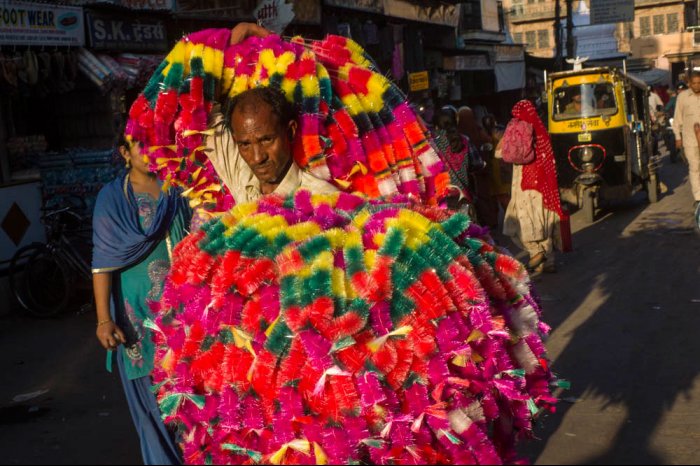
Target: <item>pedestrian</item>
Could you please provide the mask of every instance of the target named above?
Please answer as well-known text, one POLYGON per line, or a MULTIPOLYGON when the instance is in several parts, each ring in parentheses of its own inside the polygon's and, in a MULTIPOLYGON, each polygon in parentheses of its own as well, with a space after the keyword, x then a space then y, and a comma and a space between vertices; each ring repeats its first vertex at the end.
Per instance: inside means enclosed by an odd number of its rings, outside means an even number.
POLYGON ((255 201, 264 195, 272 193, 286 196, 303 187, 316 194, 328 194, 338 191, 336 187, 300 168, 292 158, 292 145, 297 129, 297 112, 281 91, 271 87, 262 87, 243 92, 225 104, 222 111, 218 110, 212 113, 210 125, 216 131, 206 141, 206 153, 220 177, 229 189, 237 204, 255 201))
POLYGON ((532 103, 527 100, 522 100, 512 109, 512 116, 519 121, 529 124, 532 128, 530 135, 534 141, 529 136, 523 135, 517 137, 507 128, 503 139, 502 149, 504 153, 517 147, 534 147, 534 159, 525 165, 514 165, 511 192, 511 200, 505 215, 503 232, 527 251, 529 255, 528 268, 533 271, 556 272, 555 249, 564 250, 570 249, 570 233, 568 216, 562 210, 558 186, 554 155, 549 136, 532 103))
POLYGON ((185 200, 176 189, 163 190, 163 186, 149 170, 139 141, 126 141, 121 131, 117 147, 126 164, 127 172, 102 188, 98 196, 93 217, 93 283, 97 315, 97 337, 102 346, 108 350, 108 371, 112 369, 114 355, 128 404, 140 441, 144 464, 177 464, 181 462, 178 449, 162 422, 156 399, 152 392, 152 381, 150 375, 153 369, 155 349, 148 323, 154 315, 148 304, 159 300, 169 268, 173 248, 187 233, 191 213, 185 200))
POLYGON ((700 148, 695 133, 695 125, 700 122, 700 72, 694 71, 690 74, 689 85, 689 89, 678 93, 674 115, 673 127, 676 139, 676 145, 677 149, 683 148, 685 157, 689 167, 689 179, 694 201, 694 209, 700 202, 700 148))
MULTIPOLYGON (((482 125, 491 139, 491 143, 487 146, 488 150, 483 151, 486 164, 486 170, 490 177, 490 204, 489 208, 497 212, 500 218, 500 210, 506 211, 511 197, 512 166, 503 162, 502 159, 496 157, 496 150, 502 140, 503 134, 503 129, 498 127, 495 117, 489 114, 482 119, 482 125)), ((495 229, 499 225, 494 225, 495 229)))
POLYGON ((477 150, 483 169, 474 172, 474 186, 472 190, 476 197, 475 201, 476 215, 480 224, 491 227, 497 226, 498 222, 498 213, 491 203, 491 180, 489 172, 485 169, 487 163, 483 161, 484 157, 482 153, 485 148, 484 146, 491 143, 491 138, 487 132, 479 124, 472 109, 465 106, 459 109, 458 116, 458 126, 460 133, 466 135, 477 150))
POLYGON ((447 207, 453 210, 469 210, 473 205, 474 196, 473 194, 474 184, 473 171, 480 168, 481 160, 478 156, 477 150, 466 135, 460 133, 457 127, 457 114, 453 109, 442 107, 435 116, 434 135, 439 154, 450 175, 452 190, 446 199, 447 207))

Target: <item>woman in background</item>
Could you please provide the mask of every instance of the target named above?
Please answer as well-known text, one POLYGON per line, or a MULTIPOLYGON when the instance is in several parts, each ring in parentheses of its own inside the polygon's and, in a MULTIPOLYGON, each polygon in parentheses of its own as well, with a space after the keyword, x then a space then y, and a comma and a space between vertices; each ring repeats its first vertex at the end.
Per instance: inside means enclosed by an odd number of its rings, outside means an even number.
POLYGON ((554 155, 548 132, 541 121, 533 104, 526 99, 516 104, 512 111, 513 117, 532 126, 535 140, 525 140, 509 141, 509 135, 505 134, 503 144, 506 151, 506 144, 516 144, 521 147, 534 145, 535 160, 525 165, 513 165, 511 200, 504 219, 504 234, 509 236, 526 250, 530 257, 527 267, 532 271, 556 272, 555 249, 569 250, 571 241, 568 216, 562 211, 554 155))

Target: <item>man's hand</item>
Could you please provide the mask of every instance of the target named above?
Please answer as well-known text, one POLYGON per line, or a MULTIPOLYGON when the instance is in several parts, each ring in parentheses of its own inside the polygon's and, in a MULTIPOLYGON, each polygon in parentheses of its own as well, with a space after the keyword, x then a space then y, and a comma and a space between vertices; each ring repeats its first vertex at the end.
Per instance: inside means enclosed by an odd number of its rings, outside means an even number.
POLYGON ((681 139, 677 139, 675 144, 677 149, 682 149, 683 145, 682 147, 682 141, 681 139))
POLYGON ((98 326, 96 333, 98 339, 103 347, 108 350, 115 350, 119 344, 122 344, 126 342, 126 337, 122 331, 115 323, 111 321, 98 326))
POLYGON ((237 44, 249 37, 254 36, 262 38, 266 37, 272 33, 261 26, 254 23, 247 23, 243 22, 236 25, 231 31, 230 45, 234 45, 237 44))

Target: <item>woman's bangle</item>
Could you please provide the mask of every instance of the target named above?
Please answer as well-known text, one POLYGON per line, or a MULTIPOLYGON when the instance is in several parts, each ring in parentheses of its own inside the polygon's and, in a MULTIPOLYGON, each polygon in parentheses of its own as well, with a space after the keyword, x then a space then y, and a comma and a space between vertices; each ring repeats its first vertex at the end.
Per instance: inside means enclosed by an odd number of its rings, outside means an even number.
POLYGON ((103 320, 98 322, 97 325, 97 327, 101 327, 101 326, 112 322, 112 319, 106 319, 108 320, 103 320))

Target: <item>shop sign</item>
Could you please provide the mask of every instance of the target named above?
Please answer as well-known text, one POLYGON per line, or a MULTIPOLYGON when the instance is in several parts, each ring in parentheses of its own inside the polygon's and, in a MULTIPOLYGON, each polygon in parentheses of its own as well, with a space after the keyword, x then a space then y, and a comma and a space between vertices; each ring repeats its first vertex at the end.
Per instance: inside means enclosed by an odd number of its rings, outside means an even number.
POLYGON ((493 67, 486 55, 461 55, 460 56, 444 57, 443 69, 450 71, 474 71, 493 70, 493 67))
POLYGON ((634 0, 591 0, 590 5, 590 25, 624 22, 633 22, 635 17, 634 0))
POLYGON ((283 0, 261 0, 254 12, 254 17, 258 23, 267 29, 277 34, 281 34, 294 18, 295 14, 293 10, 292 5, 283 0))
POLYGON ((324 4, 330 6, 342 7, 344 8, 381 13, 383 12, 383 8, 384 0, 324 0, 324 4))
POLYGON ((90 12, 86 15, 88 31, 89 46, 96 50, 133 51, 150 52, 162 52, 168 50, 168 45, 164 23, 156 20, 140 20, 116 16, 112 14, 106 15, 90 12))
POLYGON ((524 47, 519 45, 495 45, 496 57, 496 62, 507 62, 524 61, 525 57, 524 52, 524 47))
POLYGON ((68 46, 82 46, 85 42, 85 33, 82 7, 59 6, 0 0, 0 45, 12 44, 17 45, 68 46))
POLYGON ((414 92, 421 91, 430 89, 429 75, 428 71, 422 71, 424 72, 410 73, 408 74, 409 86, 409 91, 414 92))

